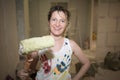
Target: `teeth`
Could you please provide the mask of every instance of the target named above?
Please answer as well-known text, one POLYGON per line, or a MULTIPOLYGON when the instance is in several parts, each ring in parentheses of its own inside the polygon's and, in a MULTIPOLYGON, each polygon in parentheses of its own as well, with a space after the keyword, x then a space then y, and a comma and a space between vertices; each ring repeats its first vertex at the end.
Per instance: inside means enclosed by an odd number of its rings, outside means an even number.
POLYGON ((54 29, 58 31, 59 30, 61 29, 54 29))
POLYGON ((55 30, 60 30, 62 28, 55 28, 55 30))

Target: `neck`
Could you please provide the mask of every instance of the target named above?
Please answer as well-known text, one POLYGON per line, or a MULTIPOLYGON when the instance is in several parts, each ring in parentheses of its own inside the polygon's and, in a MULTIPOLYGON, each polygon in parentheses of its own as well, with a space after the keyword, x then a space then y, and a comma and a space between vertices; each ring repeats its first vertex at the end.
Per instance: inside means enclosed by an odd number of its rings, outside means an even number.
POLYGON ((55 41, 59 41, 65 38, 62 36, 56 36, 52 35, 52 37, 53 37, 55 41))

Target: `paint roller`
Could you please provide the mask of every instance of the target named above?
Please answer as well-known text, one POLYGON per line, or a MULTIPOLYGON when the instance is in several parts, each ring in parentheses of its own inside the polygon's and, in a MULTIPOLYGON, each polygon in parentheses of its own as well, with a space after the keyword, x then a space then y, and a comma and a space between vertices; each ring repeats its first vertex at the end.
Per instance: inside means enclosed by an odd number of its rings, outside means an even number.
POLYGON ((54 40, 52 36, 48 35, 40 37, 35 37, 27 39, 21 40, 20 42, 19 53, 22 54, 28 54, 30 52, 39 50, 43 51, 41 50, 45 51, 44 50, 53 46, 54 46, 54 40))

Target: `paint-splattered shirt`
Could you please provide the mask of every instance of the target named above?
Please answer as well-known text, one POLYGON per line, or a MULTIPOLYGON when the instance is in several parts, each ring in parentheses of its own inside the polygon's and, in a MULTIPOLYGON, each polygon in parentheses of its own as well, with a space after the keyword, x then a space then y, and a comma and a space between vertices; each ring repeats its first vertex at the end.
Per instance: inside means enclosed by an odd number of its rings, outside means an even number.
POLYGON ((42 60, 45 62, 42 63, 42 67, 40 69, 37 73, 36 80, 67 80, 71 79, 71 75, 69 73, 69 69, 71 61, 72 50, 70 44, 69 39, 65 38, 64 41, 62 48, 60 49, 61 50, 55 53, 52 54, 54 54, 54 58, 48 60, 44 60, 48 58, 44 55, 42 55, 42 59, 43 58, 42 60))

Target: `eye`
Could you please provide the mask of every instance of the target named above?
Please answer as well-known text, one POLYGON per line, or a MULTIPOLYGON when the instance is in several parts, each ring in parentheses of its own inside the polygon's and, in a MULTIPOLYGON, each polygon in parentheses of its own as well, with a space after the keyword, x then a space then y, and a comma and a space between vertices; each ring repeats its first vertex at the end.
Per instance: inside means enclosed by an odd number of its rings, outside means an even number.
POLYGON ((65 22, 63 19, 62 22, 65 22))
POLYGON ((61 20, 62 23, 65 23, 65 20, 61 20))
POLYGON ((50 20, 52 21, 56 21, 56 19, 54 18, 52 19, 50 20))

